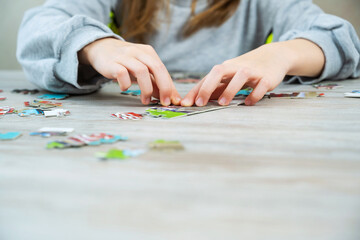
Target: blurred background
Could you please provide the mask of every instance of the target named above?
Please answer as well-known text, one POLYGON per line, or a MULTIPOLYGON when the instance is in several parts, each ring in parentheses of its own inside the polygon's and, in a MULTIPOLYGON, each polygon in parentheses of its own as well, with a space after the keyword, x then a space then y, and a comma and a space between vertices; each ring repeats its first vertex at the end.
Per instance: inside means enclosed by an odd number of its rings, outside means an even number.
MULTIPOLYGON (((27 9, 40 5, 46 1, 44 0, 0 0, 1 7, 0 12, 0 70, 16 70, 21 69, 20 65, 18 64, 15 56, 16 46, 17 32, 24 13, 27 9)), ((354 26, 358 34, 360 33, 360 0, 314 0, 314 2, 320 6, 325 12, 339 16, 351 22, 354 26)))

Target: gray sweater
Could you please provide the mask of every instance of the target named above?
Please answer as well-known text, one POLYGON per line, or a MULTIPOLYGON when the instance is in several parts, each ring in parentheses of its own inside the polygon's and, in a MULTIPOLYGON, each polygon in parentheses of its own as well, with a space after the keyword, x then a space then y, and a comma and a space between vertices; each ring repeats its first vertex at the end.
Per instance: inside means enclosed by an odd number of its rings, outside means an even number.
MULTIPOLYGON (((157 32, 151 37, 149 44, 153 46, 169 71, 202 72, 207 72, 215 65, 248 52, 264 44, 270 33, 274 34, 274 41, 284 41, 299 38, 308 39, 321 47, 326 57, 325 69, 319 78, 288 77, 286 81, 291 82, 298 81, 302 83, 315 83, 325 79, 337 79, 356 78, 360 76, 360 41, 354 29, 350 23, 338 17, 326 14, 309 0, 243 0, 234 15, 220 27, 202 29, 191 37, 184 39, 178 34, 191 14, 191 0, 171 0, 171 22, 167 21, 164 12, 159 13, 160 26, 157 32)), ((119 0, 48 0, 44 5, 30 10, 26 13, 19 31, 17 57, 29 80, 41 88, 56 92, 72 93, 76 94, 87 93, 97 90, 106 79, 102 77, 93 69, 89 66, 79 66, 77 52, 90 43, 98 39, 106 37, 115 37, 122 39, 108 28, 110 11, 119 12, 119 0)), ((202 11, 206 6, 207 0, 198 0, 197 11, 202 11)))

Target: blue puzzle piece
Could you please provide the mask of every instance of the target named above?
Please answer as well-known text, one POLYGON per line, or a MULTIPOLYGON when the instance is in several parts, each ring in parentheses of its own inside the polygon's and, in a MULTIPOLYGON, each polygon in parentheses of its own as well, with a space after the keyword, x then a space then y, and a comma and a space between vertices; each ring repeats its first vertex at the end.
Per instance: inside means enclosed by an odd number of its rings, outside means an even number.
POLYGON ((121 92, 121 94, 125 95, 140 96, 141 94, 141 90, 129 90, 121 92))
POLYGON ((124 137, 116 135, 112 138, 110 139, 105 139, 103 138, 97 141, 95 141, 87 143, 89 145, 94 146, 104 144, 110 144, 114 143, 118 141, 125 141, 129 139, 126 137, 124 137))
POLYGON ((241 95, 246 96, 251 95, 249 94, 253 91, 248 89, 242 89, 244 90, 240 90, 236 95, 236 96, 240 96, 241 95))
POLYGON ((39 109, 27 109, 25 110, 24 110, 18 114, 18 115, 22 117, 26 116, 35 115, 40 115, 44 114, 43 110, 39 109))
POLYGON ((67 94, 45 94, 43 95, 42 95, 38 97, 39 99, 52 100, 62 100, 67 98, 70 96, 67 94))
POLYGON ((21 133, 19 132, 7 132, 9 133, 1 134, 0 135, 0 140, 12 140, 17 138, 21 136, 21 133))
POLYGON ((126 137, 124 137, 116 135, 113 138, 109 139, 102 139, 100 140, 102 144, 110 144, 114 143, 118 141, 125 141, 129 139, 126 137))

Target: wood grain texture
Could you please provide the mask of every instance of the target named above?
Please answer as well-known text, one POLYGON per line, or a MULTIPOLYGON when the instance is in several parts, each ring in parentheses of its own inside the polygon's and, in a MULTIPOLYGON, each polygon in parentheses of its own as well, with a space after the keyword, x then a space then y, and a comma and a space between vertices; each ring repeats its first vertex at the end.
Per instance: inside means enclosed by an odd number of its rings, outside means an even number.
MULTIPOLYGON (((64 118, 48 118, 39 117, 21 118, 13 114, 0 119, 0 132, 11 131, 21 131, 24 135, 17 140, 0 142, 0 239, 88 239, 263 239, 270 240, 274 239, 360 240, 360 99, 344 98, 342 93, 360 88, 360 80, 348 80, 340 83, 345 87, 334 90, 324 90, 326 97, 313 99, 265 99, 253 108, 243 106, 172 120, 148 119, 141 121, 123 121, 111 118, 109 114, 121 111, 143 112, 146 108, 139 101, 122 96, 116 85, 106 85, 99 93, 83 96, 75 96, 63 101, 65 108, 71 110, 71 115, 64 118), (77 133, 95 133, 102 132, 122 134, 129 137, 129 141, 96 147, 62 150, 46 150, 45 145, 50 140, 28 135, 41 127, 74 127, 77 133), (124 161, 113 161, 101 162, 94 157, 95 152, 108 150, 112 148, 140 148, 157 139, 179 140, 185 145, 185 151, 169 153, 149 152, 142 156, 124 161)), ((22 73, 1 71, 0 76, 0 86, 8 100, 0 102, 2 106, 21 107, 24 100, 32 100, 36 97, 9 93, 14 88, 33 88, 25 79, 22 73)), ((296 91, 313 91, 314 87, 297 85, 281 85, 275 92, 296 91)), ((176 85, 184 95, 193 85, 176 85)))

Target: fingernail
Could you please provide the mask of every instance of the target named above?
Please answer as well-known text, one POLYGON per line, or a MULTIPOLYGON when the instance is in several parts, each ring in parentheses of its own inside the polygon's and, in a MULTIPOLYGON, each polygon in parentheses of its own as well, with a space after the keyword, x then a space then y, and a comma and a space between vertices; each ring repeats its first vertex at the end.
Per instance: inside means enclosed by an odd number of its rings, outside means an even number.
POLYGON ((179 98, 178 96, 176 99, 177 104, 180 104, 181 100, 180 96, 179 98))
POLYGON ((225 97, 222 97, 219 101, 218 103, 221 105, 226 105, 226 103, 227 101, 225 97))
POLYGON ((163 105, 168 106, 171 104, 171 101, 169 97, 168 97, 166 98, 165 99, 163 105))
POLYGON ((175 98, 172 98, 172 103, 175 105, 179 105, 181 101, 181 98, 177 97, 173 97, 175 98))
POLYGON ((184 99, 181 101, 181 105, 183 106, 190 107, 192 104, 190 100, 188 99, 184 99))
POLYGON ((203 106, 204 104, 203 100, 200 96, 196 101, 196 105, 199 106, 203 106))
POLYGON ((247 99, 246 98, 245 103, 247 106, 251 106, 252 104, 253 103, 249 100, 247 99))

